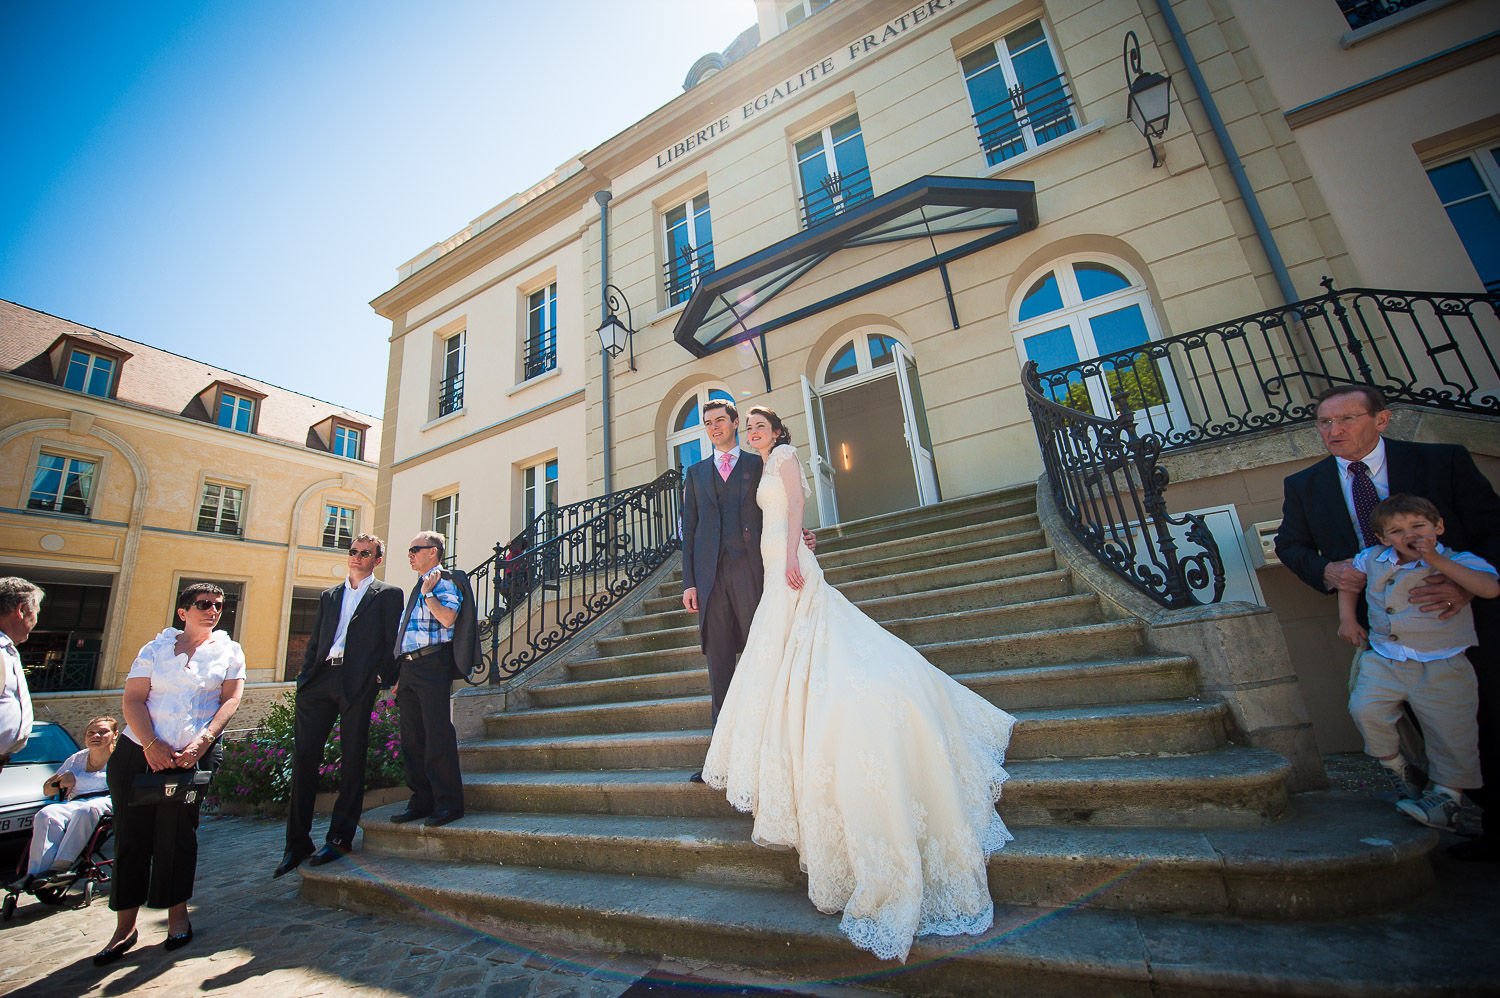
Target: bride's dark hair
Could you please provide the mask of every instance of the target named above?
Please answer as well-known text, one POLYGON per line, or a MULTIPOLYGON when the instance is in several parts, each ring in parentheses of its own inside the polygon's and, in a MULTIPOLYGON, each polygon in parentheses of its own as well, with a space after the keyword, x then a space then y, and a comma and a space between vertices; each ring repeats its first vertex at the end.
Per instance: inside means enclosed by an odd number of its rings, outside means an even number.
POLYGON ((770 424, 773 431, 773 446, 791 443, 791 435, 784 425, 781 419, 774 410, 764 406, 756 406, 749 409, 747 415, 747 422, 750 415, 759 414, 765 417, 770 424))

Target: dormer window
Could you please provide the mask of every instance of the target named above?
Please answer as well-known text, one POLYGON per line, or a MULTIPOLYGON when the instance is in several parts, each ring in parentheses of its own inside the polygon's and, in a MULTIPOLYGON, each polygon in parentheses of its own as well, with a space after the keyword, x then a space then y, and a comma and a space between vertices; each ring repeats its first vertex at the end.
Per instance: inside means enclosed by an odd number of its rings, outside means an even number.
POLYGON ((353 427, 335 423, 333 439, 333 451, 338 456, 360 460, 362 456, 363 435, 361 430, 353 427))
POLYGON ((831 4, 834 0, 798 0, 784 10, 784 17, 786 28, 790 28, 831 4))
POLYGON ((220 426, 242 432, 251 432, 254 425, 256 399, 246 396, 236 395, 225 391, 220 398, 217 421, 220 426))
POLYGON ((114 358, 74 348, 70 351, 70 357, 63 383, 65 388, 104 398, 111 397, 116 363, 114 358))

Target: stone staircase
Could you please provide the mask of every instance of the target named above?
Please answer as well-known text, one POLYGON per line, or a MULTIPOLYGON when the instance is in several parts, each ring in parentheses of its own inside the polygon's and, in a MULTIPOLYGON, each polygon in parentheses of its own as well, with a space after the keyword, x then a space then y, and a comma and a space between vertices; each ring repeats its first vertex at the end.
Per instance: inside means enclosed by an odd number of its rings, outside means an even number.
MULTIPOLYGON (((1201 697, 1192 658, 1153 652, 1141 621, 1108 618, 1098 596, 1081 588, 1050 546, 1037 520, 1034 486, 978 495, 820 531, 818 553, 830 582, 940 668, 1017 716, 1001 812, 1017 838, 989 862, 997 925, 984 940, 919 938, 906 968, 881 963, 846 944, 833 918, 811 908, 795 853, 757 848, 750 840, 750 821, 707 786, 688 782, 710 743, 708 684, 694 617, 680 607, 680 571, 664 568, 652 592, 591 649, 527 687, 528 707, 487 716, 485 737, 462 744, 468 817, 442 829, 388 823, 389 807, 367 813, 359 861, 303 870, 303 897, 355 909, 445 914, 532 943, 657 955, 824 980, 857 975, 868 985, 914 994, 1333 993, 1317 970, 1235 947, 1246 932, 1276 953, 1323 934, 1351 931, 1340 920, 1407 905, 1431 888, 1434 833, 1401 819, 1391 808, 1337 793, 1288 794, 1288 761, 1274 752, 1231 743, 1224 705, 1201 697)), ((1352 967, 1357 993, 1384 993, 1378 959, 1352 967)))

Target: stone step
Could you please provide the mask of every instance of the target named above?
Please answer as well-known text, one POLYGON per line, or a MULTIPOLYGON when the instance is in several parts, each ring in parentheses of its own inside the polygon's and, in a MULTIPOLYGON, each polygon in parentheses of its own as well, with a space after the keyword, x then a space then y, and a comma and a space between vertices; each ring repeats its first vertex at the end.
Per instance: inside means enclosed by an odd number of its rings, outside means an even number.
MULTIPOLYGON (((591 769, 698 766, 706 753, 711 734, 709 696, 497 713, 484 719, 488 738, 466 741, 460 748, 461 762, 466 770, 591 769)), ((1133 756, 1210 751, 1224 745, 1226 708, 1222 704, 1191 699, 1156 703, 1034 708, 1011 711, 1017 718, 1008 755, 1010 759, 1133 756)))
MULTIPOLYGON (((956 676, 960 682, 1006 708, 1019 707, 1062 706, 1185 698, 1197 693, 1195 662, 1189 657, 1166 656, 1029 666, 956 676)), ((709 687, 706 668, 534 686, 527 690, 535 707, 548 708, 708 695, 709 687)))
MULTIPOLYGON (((1366 914, 1408 903, 1430 888, 1433 876, 1425 855, 1437 841, 1436 833, 1404 818, 1391 807, 1356 795, 1312 794, 1297 797, 1280 821, 1256 827, 1191 829, 1076 826, 1018 829, 1017 839, 988 859, 990 890, 997 904, 1058 905, 1180 914, 1273 918, 1324 918, 1366 914)), ((700 817, 469 812, 461 822, 438 829, 387 821, 403 804, 367 813, 364 854, 671 878, 705 883, 788 888, 805 893, 807 882, 795 851, 759 847, 751 841, 752 816, 700 817)))
POLYGON ((992 523, 1036 514, 1034 487, 1029 495, 998 497, 993 502, 978 502, 946 509, 942 504, 917 510, 817 529, 819 548, 831 553, 879 545, 901 545, 915 538, 926 538, 963 527, 992 523))
MULTIPOLYGON (((1146 653, 1143 624, 1135 620, 1119 620, 975 638, 937 640, 927 644, 917 644, 917 649, 933 664, 953 674, 1094 659, 1135 657, 1146 653)), ((589 658, 569 663, 564 667, 569 679, 585 681, 702 669, 705 661, 696 639, 690 643, 654 651, 589 658)), ((1030 627, 1034 622, 1020 621, 1030 627)))
MULTIPOLYGON (((923 567, 977 557, 1020 552, 1046 546, 1047 542, 1036 515, 1029 514, 966 525, 934 533, 917 535, 905 539, 830 550, 820 540, 817 549, 819 563, 830 573, 848 569, 857 573, 859 567, 882 562, 880 574, 890 574, 901 569, 894 563, 904 560, 911 565, 923 567)), ((681 590, 682 571, 680 563, 669 571, 658 588, 658 595, 665 596, 681 590)))
MULTIPOLYGON (((879 621, 972 610, 992 610, 1019 604, 1037 604, 1041 601, 1074 595, 1070 573, 1061 570, 1000 580, 985 579, 978 571, 979 580, 961 584, 951 577, 945 580, 936 572, 927 587, 915 582, 911 591, 890 595, 879 595, 880 587, 867 583, 855 583, 842 593, 851 600, 862 595, 857 603, 866 614, 879 621)), ((599 654, 606 655, 645 651, 697 643, 699 639, 698 615, 683 609, 680 603, 670 612, 637 617, 627 623, 624 634, 598 639, 594 645, 599 654)), ((1091 593, 1085 599, 1094 600, 1091 593)))
MULTIPOLYGON (((931 592, 953 587, 977 584, 1010 585, 1006 590, 1012 600, 1028 598, 1023 580, 1056 572, 1055 554, 1049 547, 1019 554, 939 565, 914 565, 908 570, 840 583, 829 573, 824 574, 847 598, 857 603, 870 599, 931 592)), ((622 621, 624 634, 633 634, 692 624, 696 626, 697 615, 683 609, 680 590, 674 589, 672 594, 644 600, 637 614, 622 621)))
MULTIPOLYGON (((1008 763, 1010 777, 998 809, 1010 825, 1095 824, 1182 827, 1256 825, 1279 816, 1288 802, 1284 781, 1291 767, 1279 754, 1253 748, 1231 747, 1188 756, 1070 760, 1037 760, 1008 763)), ((471 809, 517 812, 721 816, 736 813, 720 793, 688 779, 697 765, 677 769, 496 771, 464 772, 466 806, 471 809)))
MULTIPOLYGON (((1072 594, 1069 573, 1059 572, 1037 577, 1013 590, 997 583, 983 583, 940 592, 889 597, 869 601, 860 608, 891 632, 911 644, 943 640, 982 639, 1040 627, 1055 630, 1069 626, 1097 623, 1102 618, 1098 596, 1093 593, 1072 594), (1021 602, 1002 602, 1007 595, 1033 596, 1021 602)), ((616 657, 700 647, 700 629, 695 621, 688 625, 596 639, 594 648, 600 657, 616 657)), ((692 621, 692 615, 684 613, 683 619, 692 621)))
POLYGON ((544 950, 559 946, 606 953, 628 953, 720 967, 726 964, 776 973, 788 981, 854 980, 899 994, 975 998, 1190 995, 1408 998, 1415 994, 1475 995, 1492 993, 1497 961, 1484 953, 1487 926, 1471 932, 1460 918, 1448 932, 1431 930, 1447 914, 1427 903, 1411 916, 1400 914, 1340 920, 1280 923, 1238 917, 1194 918, 1064 905, 998 905, 993 928, 980 937, 922 937, 916 941, 904 966, 856 950, 838 931, 838 917, 819 913, 794 889, 698 883, 676 879, 372 854, 350 862, 301 869, 301 897, 309 902, 439 924, 455 920, 501 938, 522 941, 544 950), (1420 957, 1406 944, 1371 946, 1370 938, 1421 941, 1420 957), (1413 978, 1413 959, 1423 962, 1419 978, 1413 978))

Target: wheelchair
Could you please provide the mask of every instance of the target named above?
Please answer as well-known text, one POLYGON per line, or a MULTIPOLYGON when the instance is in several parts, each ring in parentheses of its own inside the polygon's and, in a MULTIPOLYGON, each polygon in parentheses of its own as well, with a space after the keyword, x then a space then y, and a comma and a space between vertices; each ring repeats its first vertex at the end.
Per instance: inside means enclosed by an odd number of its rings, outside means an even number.
MULTIPOLYGON (((0 902, 0 921, 9 921, 13 918, 21 893, 30 894, 43 904, 58 907, 69 905, 80 908, 89 906, 96 897, 107 892, 112 873, 113 860, 112 835, 112 815, 104 815, 98 822, 84 848, 66 869, 40 874, 24 889, 8 886, 4 888, 4 898, 0 902)), ((17 879, 24 875, 28 865, 29 853, 29 847, 21 852, 15 873, 17 879)))

